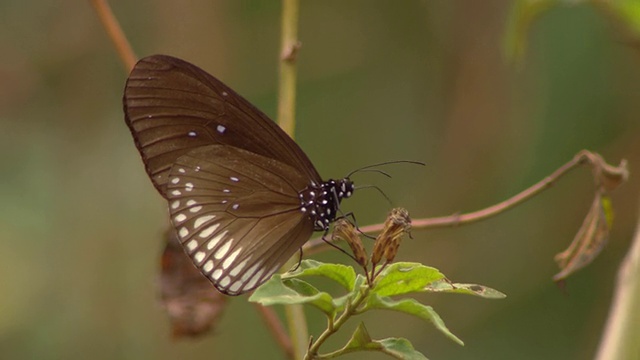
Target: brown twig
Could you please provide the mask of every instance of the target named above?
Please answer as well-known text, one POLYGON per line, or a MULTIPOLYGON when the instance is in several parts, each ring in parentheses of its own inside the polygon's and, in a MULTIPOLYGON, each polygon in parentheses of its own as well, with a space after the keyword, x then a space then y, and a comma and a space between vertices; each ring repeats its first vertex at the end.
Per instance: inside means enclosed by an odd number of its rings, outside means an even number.
POLYGON ((294 357, 293 347, 290 339, 287 333, 274 310, 271 307, 263 306, 259 304, 255 304, 256 308, 262 317, 267 327, 270 331, 274 337, 276 341, 283 350, 285 354, 288 359, 293 359, 294 357))
MULTIPOLYGON (((416 219, 412 221, 412 225, 413 229, 426 229, 442 227, 448 227, 472 223, 489 218, 510 209, 534 196, 550 187, 564 175, 574 168, 580 165, 588 164, 594 168, 597 168, 608 173, 612 179, 625 179, 627 175, 626 166, 626 161, 622 161, 618 168, 606 164, 598 154, 592 153, 586 150, 582 150, 571 160, 559 168, 550 175, 534 185, 509 199, 497 204, 481 210, 469 213, 432 218, 416 219)), ((309 241, 303 248, 304 254, 312 254, 318 252, 326 245, 321 238, 316 238, 309 241)), ((378 224, 361 227, 360 230, 367 233, 373 233, 380 232, 383 228, 384 224, 378 224)))
POLYGON ((106 0, 90 0, 109 37, 112 41, 125 67, 127 72, 133 68, 137 60, 137 58, 132 49, 126 37, 106 0))

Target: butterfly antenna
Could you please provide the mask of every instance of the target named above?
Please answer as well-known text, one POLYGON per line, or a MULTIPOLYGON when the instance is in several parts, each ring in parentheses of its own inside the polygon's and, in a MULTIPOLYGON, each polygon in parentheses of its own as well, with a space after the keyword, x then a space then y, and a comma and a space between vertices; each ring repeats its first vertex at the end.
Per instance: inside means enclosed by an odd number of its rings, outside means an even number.
POLYGON ((422 162, 409 160, 396 160, 394 161, 389 161, 365 166, 355 170, 349 173, 346 177, 346 178, 350 178, 355 173, 369 169, 380 166, 402 163, 412 164, 425 166, 426 164, 422 162))
POLYGON ((378 173, 385 176, 389 178, 393 178, 392 177, 389 173, 379 169, 363 169, 358 172, 373 172, 378 173))
POLYGON ((386 193, 377 186, 373 185, 362 185, 364 186, 355 187, 354 190, 372 188, 376 190, 381 194, 383 195, 390 205, 393 205, 393 203, 390 198, 386 195, 386 193))

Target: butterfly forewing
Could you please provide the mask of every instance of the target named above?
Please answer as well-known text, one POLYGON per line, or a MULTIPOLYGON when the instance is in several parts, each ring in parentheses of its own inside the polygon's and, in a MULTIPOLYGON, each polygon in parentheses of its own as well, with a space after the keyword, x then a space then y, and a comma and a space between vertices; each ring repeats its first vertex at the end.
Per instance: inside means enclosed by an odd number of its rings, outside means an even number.
POLYGON ((292 171, 291 167, 278 161, 234 147, 223 145, 210 145, 193 150, 176 160, 170 171, 167 189, 171 218, 181 242, 194 263, 214 284, 222 292, 233 295, 251 290, 265 281, 293 255, 310 237, 313 227, 308 217, 300 209, 300 201, 297 189, 306 184, 306 179, 292 171))
POLYGON ((179 157, 198 147, 217 144, 234 146, 279 161, 292 167, 298 172, 318 183, 322 180, 307 157, 292 139, 264 114, 235 92, 217 79, 194 65, 170 56, 154 55, 141 60, 136 64, 127 81, 124 98, 125 119, 133 135, 136 145, 144 160, 147 172, 159 192, 165 197, 169 170, 179 157))

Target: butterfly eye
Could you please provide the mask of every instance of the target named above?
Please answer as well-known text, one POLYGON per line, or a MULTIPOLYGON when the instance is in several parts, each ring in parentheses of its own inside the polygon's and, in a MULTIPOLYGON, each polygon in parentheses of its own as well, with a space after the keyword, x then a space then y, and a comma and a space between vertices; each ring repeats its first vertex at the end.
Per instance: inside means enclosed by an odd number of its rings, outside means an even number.
POLYGON ((342 199, 351 196, 354 187, 349 179, 323 181, 307 156, 294 141, 263 113, 219 80, 192 64, 170 56, 156 55, 139 60, 127 80, 123 98, 125 119, 152 183, 169 204, 170 215, 181 245, 199 270, 222 292, 229 295, 238 295, 251 290, 263 283, 287 261, 310 237, 313 231, 326 231, 335 218, 342 199))

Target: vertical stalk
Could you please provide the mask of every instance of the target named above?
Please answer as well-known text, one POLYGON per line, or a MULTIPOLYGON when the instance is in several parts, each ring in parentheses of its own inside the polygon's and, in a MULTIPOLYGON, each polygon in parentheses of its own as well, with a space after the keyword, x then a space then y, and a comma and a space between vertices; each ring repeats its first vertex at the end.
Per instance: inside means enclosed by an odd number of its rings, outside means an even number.
MULTIPOLYGON (((279 77, 278 113, 277 118, 280 127, 293 138, 295 127, 296 69, 295 56, 299 47, 297 36, 299 0, 283 0, 282 4, 281 45, 281 53, 279 77)), ((284 310, 293 347, 294 359, 299 360, 303 359, 307 349, 309 336, 304 311, 301 305, 287 305, 284 310)), ((291 259, 285 267, 289 268, 295 262, 291 259)))

